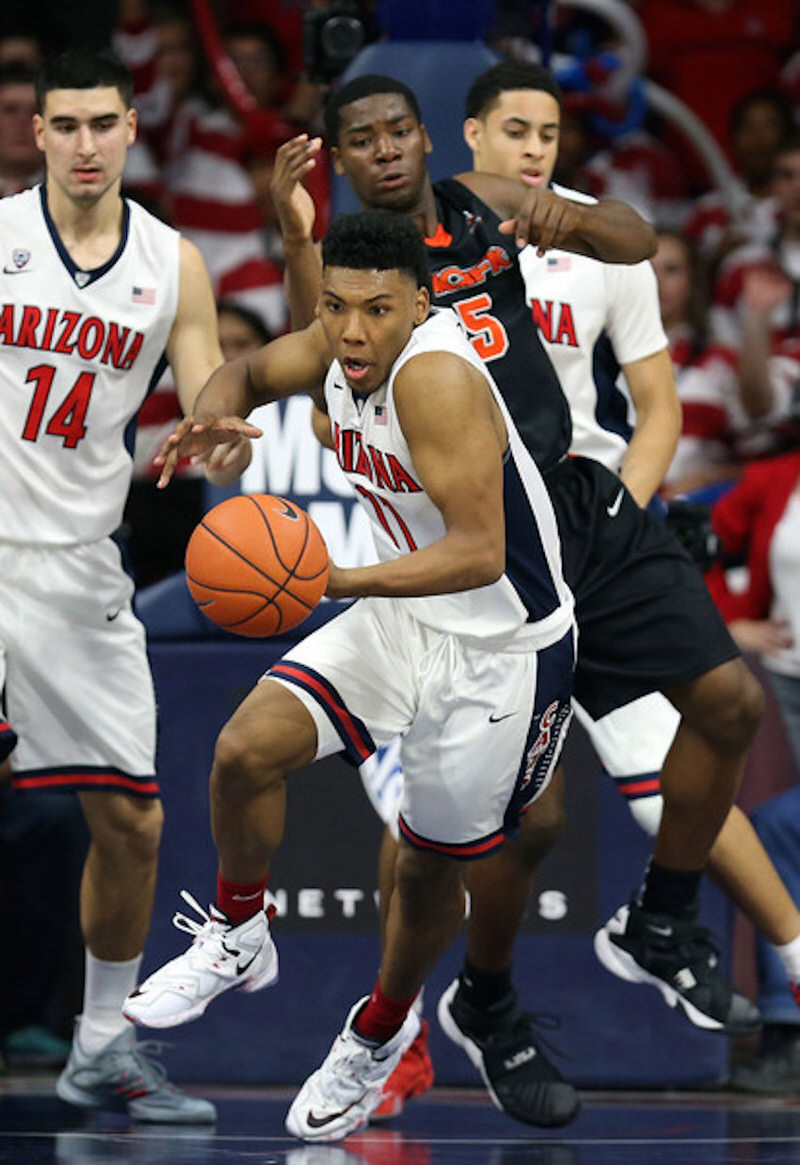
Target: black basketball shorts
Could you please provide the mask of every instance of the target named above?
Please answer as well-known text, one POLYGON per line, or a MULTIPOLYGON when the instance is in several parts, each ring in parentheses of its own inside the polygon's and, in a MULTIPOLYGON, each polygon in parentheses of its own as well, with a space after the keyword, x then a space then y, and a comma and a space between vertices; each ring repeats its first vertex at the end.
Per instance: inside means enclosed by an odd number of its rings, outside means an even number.
POLYGON ((648 693, 685 683, 740 654, 709 594, 702 574, 663 522, 638 506, 616 475, 591 458, 569 457, 544 474, 558 523, 561 540, 564 575, 575 597, 578 632, 578 658, 573 695, 595 719, 648 693))

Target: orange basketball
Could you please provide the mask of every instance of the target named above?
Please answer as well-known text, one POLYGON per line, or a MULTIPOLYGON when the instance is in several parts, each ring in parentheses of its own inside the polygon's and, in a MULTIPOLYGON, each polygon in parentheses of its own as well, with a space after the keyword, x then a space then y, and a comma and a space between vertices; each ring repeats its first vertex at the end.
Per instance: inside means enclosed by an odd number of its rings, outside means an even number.
POLYGON ((328 553, 321 533, 305 511, 284 498, 262 494, 234 496, 211 509, 192 532, 185 558, 187 585, 200 610, 217 625, 236 634, 252 637, 264 637, 281 634, 299 625, 317 605, 326 588, 328 577, 328 553))

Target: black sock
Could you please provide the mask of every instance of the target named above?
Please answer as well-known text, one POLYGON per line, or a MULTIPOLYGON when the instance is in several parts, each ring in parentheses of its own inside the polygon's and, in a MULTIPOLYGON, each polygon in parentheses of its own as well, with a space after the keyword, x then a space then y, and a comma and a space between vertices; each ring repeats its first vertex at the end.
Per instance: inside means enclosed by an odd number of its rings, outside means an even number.
POLYGON ((684 916, 694 904, 698 895, 702 871, 683 871, 668 869, 651 861, 646 873, 640 896, 641 905, 644 910, 668 915, 677 918, 684 916))
POLYGON ((510 994, 513 988, 510 967, 498 972, 483 971, 475 967, 466 959, 460 977, 461 990, 466 1002, 480 1010, 486 1010, 510 994))

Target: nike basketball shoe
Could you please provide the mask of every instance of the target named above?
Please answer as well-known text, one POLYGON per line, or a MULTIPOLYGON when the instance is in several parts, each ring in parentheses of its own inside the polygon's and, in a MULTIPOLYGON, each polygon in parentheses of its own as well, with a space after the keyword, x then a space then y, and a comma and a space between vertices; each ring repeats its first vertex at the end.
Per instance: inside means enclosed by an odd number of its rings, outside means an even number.
POLYGON ((645 910, 635 900, 623 907, 594 935, 594 947, 597 958, 612 973, 628 981, 651 985, 658 989, 670 1007, 677 1008, 697 1027, 735 1036, 752 1034, 762 1025, 759 1010, 745 998, 734 991, 718 967, 718 952, 707 929, 696 925, 696 909, 679 919, 645 910))
POLYGON ((276 982, 278 977, 278 954, 269 932, 269 919, 274 911, 262 910, 236 927, 212 904, 207 913, 185 889, 180 894, 203 920, 202 924, 179 912, 173 918, 174 926, 193 936, 189 949, 153 973, 125 999, 121 1010, 130 1021, 152 1028, 166 1028, 186 1023, 200 1016, 212 1000, 225 991, 236 988, 250 994, 276 982))
POLYGON ((289 1109, 285 1123, 287 1131, 297 1138, 308 1141, 338 1141, 366 1126, 372 1112, 381 1104, 385 1084, 420 1030, 420 1020, 413 1008, 407 1015, 401 1028, 389 1041, 377 1046, 360 1038, 353 1028, 353 1022, 368 1000, 367 996, 358 1001, 350 1011, 343 1031, 338 1035, 322 1065, 306 1081, 289 1109))

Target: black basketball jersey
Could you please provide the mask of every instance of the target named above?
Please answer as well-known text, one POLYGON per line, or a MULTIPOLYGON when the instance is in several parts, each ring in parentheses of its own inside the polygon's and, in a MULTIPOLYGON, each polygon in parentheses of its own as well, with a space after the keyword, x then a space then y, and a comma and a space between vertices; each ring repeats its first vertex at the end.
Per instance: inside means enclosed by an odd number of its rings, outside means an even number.
POLYGON ((458 312, 475 349, 487 363, 522 438, 541 471, 550 468, 568 452, 571 440, 571 421, 569 407, 552 364, 544 350, 527 302, 514 239, 498 232, 499 217, 463 184, 451 178, 434 183, 439 222, 436 236, 426 240, 435 305, 452 307, 458 312))

